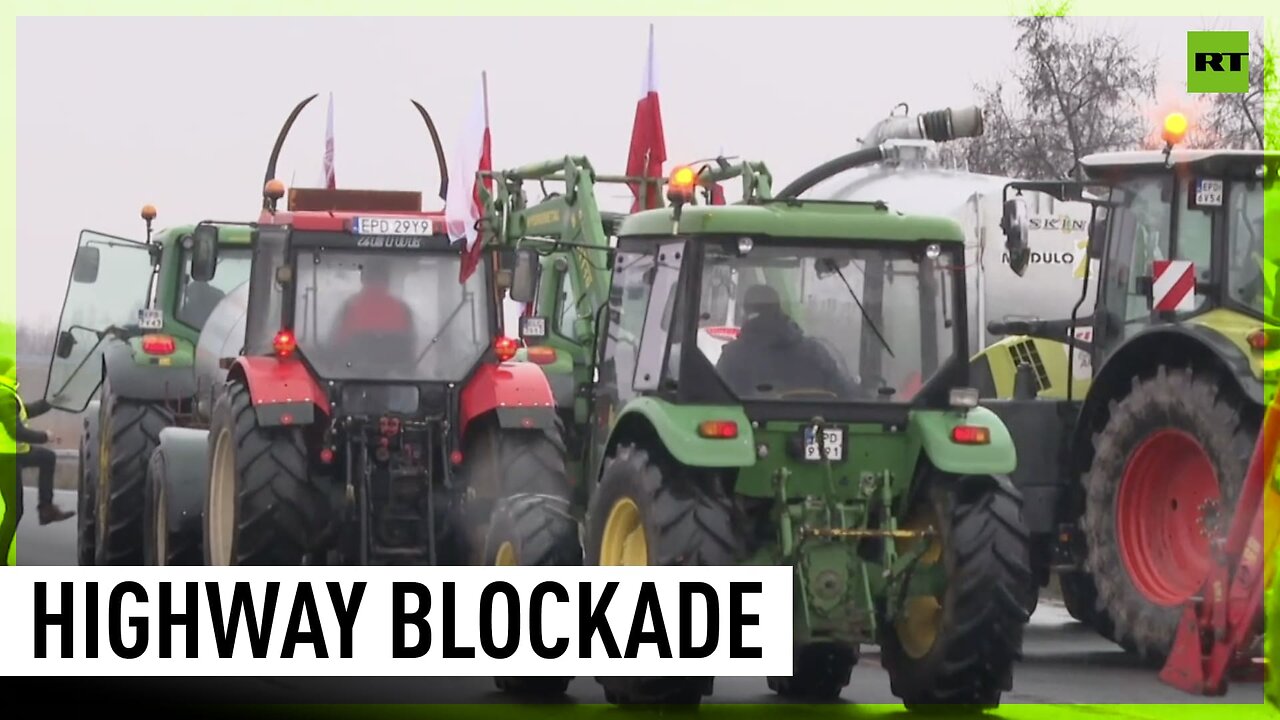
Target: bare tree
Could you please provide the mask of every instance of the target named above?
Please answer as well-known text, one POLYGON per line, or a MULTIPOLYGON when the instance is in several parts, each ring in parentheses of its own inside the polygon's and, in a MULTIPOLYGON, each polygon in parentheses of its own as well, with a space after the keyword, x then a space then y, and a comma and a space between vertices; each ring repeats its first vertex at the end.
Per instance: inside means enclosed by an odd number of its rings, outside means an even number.
POLYGON ((1085 31, 1069 18, 1057 14, 1022 17, 1014 21, 1020 33, 1016 46, 1012 89, 999 82, 976 85, 986 121, 984 136, 959 143, 940 152, 944 162, 976 172, 1019 177, 1062 178, 1079 175, 1079 160, 1091 153, 1132 148, 1144 138, 1147 123, 1143 110, 1155 97, 1156 75, 1154 59, 1140 59, 1136 47, 1121 34, 1102 31, 1085 31))

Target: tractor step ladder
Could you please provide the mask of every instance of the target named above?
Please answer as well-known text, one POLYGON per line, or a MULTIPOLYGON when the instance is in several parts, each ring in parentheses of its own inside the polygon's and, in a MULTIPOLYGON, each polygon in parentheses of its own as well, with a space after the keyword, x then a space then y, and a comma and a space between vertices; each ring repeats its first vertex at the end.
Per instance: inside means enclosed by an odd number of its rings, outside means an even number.
POLYGON ((1226 536, 1211 539, 1214 565, 1199 595, 1186 604, 1169 658, 1159 677, 1163 682, 1195 695, 1220 696, 1226 694, 1228 676, 1247 682, 1261 682, 1268 671, 1262 659, 1250 657, 1263 631, 1263 596, 1276 570, 1266 560, 1273 556, 1280 533, 1274 526, 1267 532, 1264 518, 1280 516, 1280 493, 1273 483, 1277 440, 1280 435, 1280 399, 1279 395, 1268 408, 1253 456, 1226 536))

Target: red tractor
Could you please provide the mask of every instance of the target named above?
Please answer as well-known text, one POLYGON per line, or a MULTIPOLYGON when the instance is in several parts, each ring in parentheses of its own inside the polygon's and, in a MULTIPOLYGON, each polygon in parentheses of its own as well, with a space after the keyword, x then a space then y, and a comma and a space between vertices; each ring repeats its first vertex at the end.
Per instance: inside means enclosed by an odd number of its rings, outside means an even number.
MULTIPOLYGON (((206 565, 390 564, 477 564, 494 501, 515 493, 569 494, 552 390, 538 365, 512 362, 516 344, 502 335, 502 297, 511 280, 496 253, 487 253, 476 270, 460 281, 464 250, 446 235, 442 213, 423 212, 420 192, 289 189, 287 210, 277 209, 286 189, 274 176, 279 153, 293 122, 313 96, 298 104, 279 133, 267 167, 261 216, 251 228, 253 257, 249 281, 228 295, 210 316, 197 351, 197 367, 219 381, 208 398, 209 430, 166 432, 157 451, 148 530, 162 564, 174 543, 201 542, 206 565)), ((219 228, 233 223, 203 222, 193 233, 193 255, 201 276, 212 277, 216 266, 219 228)), ((442 198, 449 182, 439 139, 428 113, 414 102, 429 130, 439 160, 442 198)))

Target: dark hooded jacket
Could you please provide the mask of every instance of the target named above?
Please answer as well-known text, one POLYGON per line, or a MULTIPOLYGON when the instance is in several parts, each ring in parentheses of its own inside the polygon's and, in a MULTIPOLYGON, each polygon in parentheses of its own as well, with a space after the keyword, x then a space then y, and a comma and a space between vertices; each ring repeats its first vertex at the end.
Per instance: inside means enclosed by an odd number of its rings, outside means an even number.
POLYGON ((813 339, 805 337, 800 327, 778 307, 766 309, 743 325, 738 338, 726 344, 717 363, 717 369, 733 391, 741 397, 747 397, 806 389, 822 389, 835 393, 842 401, 857 398, 857 387, 844 374, 826 347, 813 339))

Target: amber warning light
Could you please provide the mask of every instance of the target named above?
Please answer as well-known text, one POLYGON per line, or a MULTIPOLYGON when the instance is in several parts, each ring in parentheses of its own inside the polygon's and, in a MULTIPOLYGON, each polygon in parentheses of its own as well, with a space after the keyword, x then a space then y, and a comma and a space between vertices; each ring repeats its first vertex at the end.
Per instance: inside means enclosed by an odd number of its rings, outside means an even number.
POLYGON ((1170 146, 1176 144, 1182 141, 1188 130, 1189 124, 1185 115, 1178 112, 1174 112, 1165 117, 1163 128, 1162 137, 1170 146))

